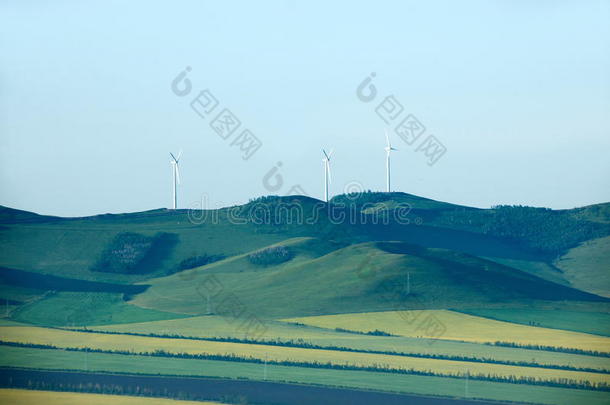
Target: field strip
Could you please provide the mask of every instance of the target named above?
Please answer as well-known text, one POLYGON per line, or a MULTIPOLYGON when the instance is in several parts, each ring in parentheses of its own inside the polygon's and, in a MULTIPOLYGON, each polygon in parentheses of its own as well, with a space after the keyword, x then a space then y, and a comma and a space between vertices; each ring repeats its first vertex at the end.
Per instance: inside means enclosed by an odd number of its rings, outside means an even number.
POLYGON ((109 403, 113 405, 222 405, 221 403, 215 402, 188 401, 136 396, 83 393, 48 391, 39 391, 20 389, 0 389, 0 403, 4 404, 19 405, 41 404, 50 405, 105 405, 109 403))
MULTIPOLYGON (((0 346, 0 366, 16 367, 23 369, 64 370, 98 372, 122 375, 130 374, 197 377, 203 377, 260 380, 263 375, 263 368, 261 364, 189 359, 152 357, 131 355, 116 355, 97 353, 88 353, 59 350, 46 350, 0 346), (88 362, 83 361, 86 356, 88 362)), ((464 394, 465 379, 372 372, 308 368, 270 365, 266 368, 268 381, 308 384, 424 395, 434 395, 459 397, 464 394)), ((468 382, 470 396, 474 398, 504 400, 508 397, 517 402, 522 402, 553 405, 607 405, 608 392, 559 387, 472 380, 468 382)))
POLYGON ((276 362, 286 361, 344 365, 360 367, 384 367, 400 369, 412 369, 418 371, 430 371, 446 374, 486 374, 507 377, 513 376, 543 379, 565 379, 598 383, 610 383, 610 375, 597 373, 493 364, 431 359, 415 358, 378 354, 361 353, 250 344, 147 337, 124 335, 116 335, 60 330, 37 327, 13 327, 0 327, 0 340, 11 342, 50 345, 62 348, 84 348, 141 352, 165 351, 169 353, 203 354, 265 359, 276 362))
MULTIPOLYGON (((311 326, 301 326, 279 321, 266 322, 268 328, 260 340, 304 342, 326 347, 337 346, 363 350, 410 353, 427 355, 462 356, 491 359, 503 362, 535 362, 540 364, 566 366, 575 368, 610 369, 609 357, 587 355, 583 353, 565 353, 547 350, 532 350, 520 348, 498 346, 473 342, 462 342, 454 340, 435 340, 398 336, 394 337, 366 335, 343 332, 311 326)), ((88 330, 112 332, 163 335, 158 337, 187 337, 225 340, 231 338, 243 339, 244 335, 219 316, 202 316, 178 319, 91 327, 88 330)), ((457 357, 452 360, 462 360, 457 357)))
POLYGON ((601 358, 599 364, 592 366, 589 363, 591 356, 582 356, 575 362, 568 364, 560 361, 540 362, 533 358, 529 361, 509 359, 502 360, 490 357, 467 355, 452 355, 437 353, 409 351, 409 352, 393 350, 380 350, 331 345, 321 345, 300 341, 276 339, 272 340, 253 340, 236 338, 216 337, 197 337, 172 334, 150 334, 134 332, 94 331, 87 329, 65 328, 56 328, 56 329, 80 332, 138 336, 163 338, 223 342, 272 346, 295 347, 309 349, 318 349, 336 351, 381 354, 409 357, 463 361, 469 362, 503 364, 515 366, 534 367, 605 373, 610 375, 610 359, 601 358))
POLYGON ((435 338, 480 343, 508 342, 524 345, 533 345, 571 348, 582 350, 605 352, 610 352, 610 338, 591 334, 523 325, 480 317, 446 310, 415 310, 411 311, 392 311, 329 315, 283 319, 283 321, 297 323, 335 330, 337 328, 367 333, 377 330, 400 336, 422 338, 435 338), (431 328, 432 323, 438 327, 431 328))

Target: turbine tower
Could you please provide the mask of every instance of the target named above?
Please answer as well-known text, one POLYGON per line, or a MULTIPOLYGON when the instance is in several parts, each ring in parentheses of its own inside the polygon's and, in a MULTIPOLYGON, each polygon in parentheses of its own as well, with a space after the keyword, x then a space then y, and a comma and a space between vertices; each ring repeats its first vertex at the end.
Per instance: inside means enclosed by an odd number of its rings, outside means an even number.
POLYGON ((170 162, 172 166, 173 184, 173 210, 177 209, 177 185, 180 184, 180 178, 178 166, 179 161, 181 157, 182 151, 180 151, 177 158, 171 153, 170 154, 171 158, 170 162))
POLYGON ((328 188, 329 184, 331 181, 330 164, 331 156, 333 152, 332 148, 331 151, 327 154, 323 148, 322 152, 323 150, 324 157, 322 161, 324 165, 324 201, 328 203, 328 188))
POLYGON ((392 147, 389 138, 388 134, 386 129, 385 133, 386 141, 386 146, 384 149, 386 152, 386 192, 391 192, 391 178, 390 159, 390 155, 391 151, 397 151, 397 149, 392 147))

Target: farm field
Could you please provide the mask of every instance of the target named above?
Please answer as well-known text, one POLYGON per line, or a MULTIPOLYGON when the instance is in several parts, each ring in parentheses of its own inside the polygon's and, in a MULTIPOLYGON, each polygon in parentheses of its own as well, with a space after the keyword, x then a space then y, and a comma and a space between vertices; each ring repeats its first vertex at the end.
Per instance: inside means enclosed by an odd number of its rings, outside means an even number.
MULTIPOLYGON (((93 372, 116 372, 149 374, 152 370, 163 375, 208 376, 227 378, 244 378, 261 381, 265 372, 264 366, 260 364, 173 358, 156 358, 143 356, 77 352, 0 346, 0 366, 20 367, 59 370, 87 370, 93 372)), ((466 383, 464 379, 393 374, 373 372, 321 369, 267 365, 266 376, 268 381, 281 381, 397 392, 454 397, 464 397, 466 393, 466 383)), ((495 400, 503 400, 510 396, 512 401, 554 405, 579 405, 583 404, 602 405, 607 403, 608 392, 516 384, 470 380, 468 384, 468 397, 495 400)))
POLYGON ((107 350, 115 350, 141 352, 152 352, 160 350, 176 354, 182 353, 193 354, 228 355, 272 361, 290 361, 310 363, 328 363, 364 367, 380 366, 396 369, 411 369, 423 372, 430 370, 440 374, 463 375, 469 373, 473 375, 480 374, 508 377, 513 376, 546 379, 565 379, 598 383, 610 383, 610 374, 531 367, 512 366, 499 364, 432 359, 378 354, 264 345, 225 342, 201 341, 182 339, 161 338, 79 332, 42 328, 13 326, 0 328, 0 341, 56 346, 60 348, 70 348, 74 347, 107 350))
POLYGON ((223 405, 219 402, 201 401, 187 401, 158 398, 137 397, 133 396, 80 393, 48 391, 41 391, 14 389, 0 389, 0 403, 4 404, 19 405, 30 405, 36 403, 43 403, 47 405, 80 405, 84 404, 93 405, 105 405, 111 402, 116 405, 223 405))
MULTIPOLYGON (((565 365, 577 367, 587 367, 597 369, 610 369, 610 360, 603 357, 537 350, 530 350, 457 341, 424 339, 398 336, 377 336, 357 334, 303 325, 295 325, 290 323, 277 321, 265 321, 266 330, 258 340, 302 341, 322 346, 344 347, 359 350, 370 350, 456 356, 467 354, 474 357, 492 359, 503 361, 534 361, 538 363, 552 365, 565 365)), ((233 338, 242 339, 246 336, 221 316, 201 316, 179 319, 90 327, 91 330, 110 331, 124 333, 156 334, 161 335, 178 335, 187 337, 214 338, 233 338)))
POLYGON ((610 338, 601 336, 554 329, 528 326, 499 321, 446 310, 416 311, 390 311, 346 314, 284 319, 286 322, 301 323, 313 326, 331 329, 340 328, 363 332, 372 332, 377 330, 396 335, 414 337, 436 337, 442 339, 475 342, 481 343, 486 342, 491 343, 500 341, 521 344, 572 348, 604 352, 610 352, 610 338), (426 334, 426 328, 421 326, 423 320, 432 315, 443 327, 441 334, 426 334))

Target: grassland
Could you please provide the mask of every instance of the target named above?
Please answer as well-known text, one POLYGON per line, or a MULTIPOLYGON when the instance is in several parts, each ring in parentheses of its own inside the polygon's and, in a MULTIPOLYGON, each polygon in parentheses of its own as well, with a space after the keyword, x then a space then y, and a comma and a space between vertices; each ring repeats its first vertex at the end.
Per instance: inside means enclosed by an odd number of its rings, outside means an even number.
POLYGON ((570 284, 565 278, 563 274, 555 267, 551 264, 544 261, 534 260, 523 260, 507 258, 489 257, 485 257, 485 259, 491 260, 509 267, 515 268, 558 284, 569 286, 570 284))
POLYGON ((555 265, 562 270, 567 281, 572 285, 577 288, 603 296, 610 297, 610 273, 608 269, 610 261, 610 236, 600 238, 587 241, 576 247, 571 249, 564 255, 555 261, 555 265))
POLYGON ((80 405, 84 404, 93 405, 105 405, 111 402, 114 405, 223 405, 219 402, 199 401, 182 401, 158 398, 137 397, 120 395, 109 395, 82 393, 61 392, 51 391, 39 391, 15 389, 0 389, 0 403, 4 404, 21 405, 28 405, 36 403, 43 403, 47 405, 80 405))
POLYGON ((31 301, 36 298, 42 296, 45 292, 45 290, 30 288, 21 287, 3 283, 0 283, 0 303, 7 300, 12 301, 23 302, 27 302, 31 301))
MULTIPOLYGON (((96 353, 69 352, 60 350, 46 350, 0 346, 0 366, 5 366, 60 370, 64 369, 114 372, 174 375, 213 376, 225 378, 244 378, 261 380, 265 372, 263 364, 235 363, 235 362, 131 356, 96 353)), ((396 392, 457 397, 465 397, 466 381, 461 379, 342 370, 320 369, 266 365, 267 381, 281 381, 396 392)), ((471 379, 468 383, 468 397, 501 400, 509 398, 513 401, 554 405, 607 405, 608 393, 573 389, 477 381, 471 379)))
POLYGON ((107 350, 115 350, 139 352, 148 352, 163 351, 177 354, 181 353, 232 356, 236 356, 277 362, 288 361, 310 363, 327 363, 363 367, 375 367, 379 366, 396 369, 411 369, 424 372, 430 370, 439 374, 462 375, 466 373, 490 375, 505 377, 513 376, 546 379, 569 379, 577 381, 584 381, 610 383, 610 374, 604 374, 575 371, 502 365, 498 364, 443 360, 365 353, 252 344, 145 337, 126 335, 115 335, 69 331, 44 328, 11 326, 13 327, 0 327, 0 341, 37 344, 68 348, 74 347, 107 350))
POLYGON ((12 313, 12 319, 39 325, 54 326, 64 326, 100 324, 110 324, 130 322, 170 319, 183 317, 184 315, 142 308, 129 304, 123 300, 122 294, 99 292, 63 292, 50 294, 43 300, 37 300, 21 306, 12 313))
MULTIPOLYGON (((242 257, 228 259, 195 269, 146 281, 151 287, 132 301, 134 305, 162 311, 195 315, 205 314, 208 308, 205 296, 201 290, 206 277, 214 276, 222 286, 224 292, 236 295, 245 307, 265 318, 291 317, 337 313, 392 310, 398 307, 411 309, 459 307, 467 303, 472 306, 501 301, 533 302, 537 299, 587 298, 585 294, 546 281, 504 266, 470 256, 441 249, 425 249, 401 243, 377 243, 369 242, 336 249, 319 257, 299 255, 289 262, 264 268, 254 267, 242 257), (411 295, 404 295, 406 273, 411 279, 411 295), (463 279, 457 284, 456 278, 463 279)), ((310 244, 311 240, 301 240, 300 244, 310 244)), ((212 309, 219 303, 212 299, 212 309)), ((283 243, 294 243, 292 239, 283 243)))
POLYGON ((606 336, 610 336, 610 314, 603 312, 577 311, 523 308, 471 308, 458 311, 468 314, 508 322, 516 323, 526 325, 533 325, 545 328, 561 329, 566 330, 606 336))
POLYGON ((423 311, 394 311, 361 313, 285 319, 289 322, 296 322, 314 326, 331 329, 340 328, 363 332, 370 332, 378 330, 399 336, 436 338, 483 343, 487 342, 491 343, 499 341, 530 345, 535 345, 572 348, 604 352, 610 352, 610 338, 587 334, 567 331, 513 324, 469 315, 446 310, 425 310, 423 311), (443 327, 442 332, 430 334, 422 323, 430 316, 434 317, 443 327))
POLYGON ((216 211, 210 211, 206 226, 198 226, 189 221, 187 210, 157 210, 142 213, 91 217, 79 219, 61 220, 45 223, 19 224, 9 224, 0 229, 0 242, 3 247, 2 265, 13 268, 81 279, 110 282, 131 282, 148 278, 150 275, 134 275, 93 272, 89 270, 98 259, 106 246, 117 234, 126 230, 152 236, 160 230, 178 235, 179 243, 171 253, 160 265, 160 270, 155 274, 161 274, 166 270, 174 268, 182 259, 203 254, 222 254, 229 256, 242 253, 274 243, 286 238, 286 236, 274 234, 256 234, 251 226, 230 224, 226 219, 226 213, 218 213, 220 219, 214 223, 211 216, 216 215, 216 211))

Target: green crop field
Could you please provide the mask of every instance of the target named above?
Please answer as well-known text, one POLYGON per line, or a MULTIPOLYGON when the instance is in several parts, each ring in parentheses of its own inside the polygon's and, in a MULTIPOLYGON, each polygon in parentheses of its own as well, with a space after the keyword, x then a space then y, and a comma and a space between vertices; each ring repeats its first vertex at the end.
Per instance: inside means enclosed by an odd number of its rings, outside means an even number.
POLYGON ((171 353, 203 354, 212 355, 229 355, 273 361, 290 361, 312 363, 330 363, 338 365, 349 365, 362 367, 381 366, 391 368, 425 371, 429 370, 443 374, 488 374, 506 377, 511 376, 550 379, 569 379, 577 381, 585 381, 610 383, 610 374, 593 373, 532 367, 523 367, 486 363, 431 359, 377 354, 263 345, 225 342, 133 336, 78 332, 43 328, 11 326, 13 327, 0 327, 0 341, 44 345, 52 345, 62 348, 83 348, 140 352, 154 352, 160 350, 171 353))
MULTIPOLYGON (((382 336, 362 335, 339 331, 277 321, 267 321, 265 333, 258 339, 270 341, 303 341, 321 346, 344 347, 359 350, 370 350, 456 356, 467 354, 474 357, 492 359, 502 361, 533 361, 541 364, 606 369, 610 368, 610 363, 608 358, 567 353, 493 346, 483 344, 445 340, 434 340, 396 336, 382 336)), ((91 330, 164 335, 178 335, 187 337, 218 338, 233 338, 242 339, 247 337, 225 318, 217 316, 201 316, 188 318, 160 321, 92 327, 91 330)))
MULTIPOLYGON (((583 404, 602 405, 607 403, 608 393, 583 390, 468 380, 468 389, 465 380, 461 379, 342 370, 317 369, 268 365, 266 369, 267 380, 315 384, 427 395, 432 394, 451 397, 464 397, 467 389, 469 398, 479 398, 495 400, 502 400, 510 397, 512 401, 554 405, 578 405, 583 404)), ((236 363, 232 362, 115 355, 109 354, 72 352, 0 346, 0 366, 11 365, 17 367, 33 367, 42 369, 104 371, 147 374, 152 371, 167 375, 190 375, 235 378, 262 379, 265 372, 262 364, 236 363)))

